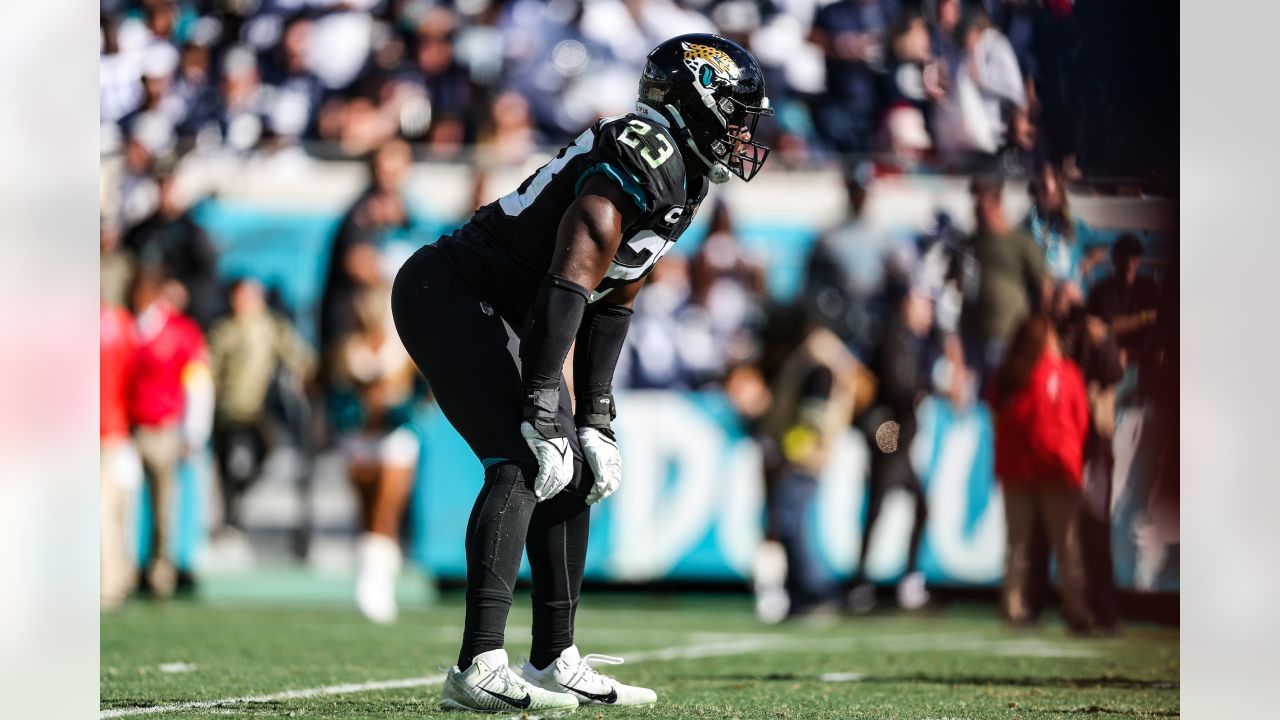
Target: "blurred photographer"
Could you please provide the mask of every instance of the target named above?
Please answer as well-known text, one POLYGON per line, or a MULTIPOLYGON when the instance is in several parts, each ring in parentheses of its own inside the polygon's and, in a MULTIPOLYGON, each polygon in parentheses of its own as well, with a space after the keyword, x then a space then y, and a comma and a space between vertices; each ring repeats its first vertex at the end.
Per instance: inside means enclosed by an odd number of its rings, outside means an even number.
POLYGON ((816 323, 804 310, 794 307, 773 311, 766 327, 764 363, 773 401, 761 421, 760 430, 765 451, 766 479, 766 540, 756 560, 757 615, 766 622, 809 615, 826 609, 836 599, 836 587, 808 543, 807 515, 821 474, 834 447, 849 426, 857 403, 859 364, 837 335, 816 323))

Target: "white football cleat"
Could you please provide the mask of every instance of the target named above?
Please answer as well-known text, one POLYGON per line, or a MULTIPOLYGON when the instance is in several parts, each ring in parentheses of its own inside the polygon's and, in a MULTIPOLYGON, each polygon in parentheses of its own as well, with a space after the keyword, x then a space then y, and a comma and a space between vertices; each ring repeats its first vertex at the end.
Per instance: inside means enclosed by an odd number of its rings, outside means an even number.
POLYGON ((905 575, 898 584, 896 592, 898 604, 902 609, 915 610, 924 607, 928 602, 930 597, 926 588, 924 575, 918 571, 905 575))
POLYGON ((381 624, 391 624, 397 619, 398 609, 394 588, 402 566, 402 556, 400 546, 394 539, 374 533, 364 533, 359 540, 357 550, 358 568, 356 584, 356 604, 361 613, 369 620, 381 624))
POLYGON ((657 694, 650 689, 626 685, 597 672, 589 663, 622 664, 624 659, 605 655, 592 654, 582 657, 575 645, 561 652, 560 657, 543 670, 539 670, 526 661, 521 672, 525 680, 545 690, 556 692, 568 691, 577 696, 579 703, 586 705, 651 705, 657 701, 657 694))
POLYGON ((787 561, 785 551, 781 544, 775 541, 765 541, 757 548, 753 564, 753 585, 756 616, 762 623, 775 624, 785 620, 790 610, 790 599, 785 588, 785 582, 787 571, 787 561))
POLYGON ((506 652, 502 648, 475 655, 471 666, 464 672, 455 665, 449 669, 441 691, 440 709, 492 713, 516 710, 572 710, 578 707, 578 699, 572 694, 562 691, 549 691, 528 682, 510 669, 506 652))

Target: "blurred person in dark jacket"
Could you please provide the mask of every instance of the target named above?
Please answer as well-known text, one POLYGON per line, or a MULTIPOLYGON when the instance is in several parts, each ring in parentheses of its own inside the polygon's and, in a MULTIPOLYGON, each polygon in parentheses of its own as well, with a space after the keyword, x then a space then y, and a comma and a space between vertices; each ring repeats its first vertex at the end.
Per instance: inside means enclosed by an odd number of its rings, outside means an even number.
POLYGON ((122 235, 120 223, 104 215, 100 220, 100 298, 109 305, 123 307, 128 304, 128 290, 134 271, 134 267, 131 255, 122 246, 122 235))
POLYGON ((988 396, 994 414, 996 473, 1003 489, 1008 538, 1001 608, 1007 620, 1016 625, 1030 624, 1035 618, 1030 595, 1033 541, 1036 525, 1044 526, 1057 563, 1065 619, 1072 631, 1088 632, 1092 623, 1086 595, 1077 516, 1082 497, 1082 467, 1089 420, 1087 390, 1080 369, 1063 354, 1060 340, 1048 315, 1038 313, 1022 321, 1010 341, 1009 350, 994 377, 988 396))
POLYGON ((481 108, 476 107, 475 93, 467 71, 456 59, 454 45, 459 21, 455 13, 443 6, 438 6, 424 13, 417 30, 416 65, 413 81, 424 89, 431 104, 431 123, 427 133, 428 148, 433 155, 447 157, 456 154, 465 142, 473 142, 476 134, 475 118, 482 116, 481 108))
POLYGON ((218 110, 219 99, 213 76, 211 47, 200 42, 188 41, 182 46, 180 63, 174 80, 173 93, 182 106, 181 120, 177 129, 182 137, 192 137, 207 124, 215 120, 218 110))
POLYGON ((835 601, 836 588, 807 541, 807 515, 821 474, 834 448, 848 428, 855 410, 858 363, 837 335, 809 320, 801 309, 791 308, 773 313, 774 332, 769 333, 775 341, 787 341, 784 347, 768 351, 785 359, 770 380, 772 403, 759 425, 766 448, 767 477, 766 490, 766 538, 781 545, 782 553, 764 547, 761 560, 773 555, 772 561, 757 562, 757 612, 763 621, 808 615, 821 610, 835 601), (775 581, 784 575, 785 600, 776 590, 775 581), (790 327, 779 332, 776 324, 790 327))
POLYGON ((162 267, 166 275, 183 286, 187 296, 186 312, 204 329, 208 328, 220 310, 221 300, 217 277, 217 250, 202 228, 192 218, 177 185, 177 177, 172 163, 161 163, 157 170, 159 193, 159 208, 125 235, 123 243, 138 266, 154 265, 162 267))
POLYGON ((325 85, 311 68, 312 40, 315 29, 315 23, 304 14, 288 18, 284 23, 279 41, 266 56, 262 68, 262 82, 272 89, 265 99, 264 117, 271 133, 277 138, 293 144, 301 138, 315 134, 316 121, 325 90, 325 85))
POLYGON ((1124 360, 1126 365, 1143 366, 1152 356, 1161 290, 1155 280, 1139 272, 1143 253, 1141 241, 1133 234, 1125 233, 1116 240, 1111 251, 1113 274, 1099 281, 1090 291, 1086 307, 1088 313, 1105 322, 1125 353, 1124 360))
POLYGON ((268 398, 276 383, 299 384, 311 378, 316 365, 314 352, 285 318, 270 311, 262 285, 253 278, 240 278, 233 282, 229 291, 230 314, 214 325, 209 337, 210 360, 216 392, 214 433, 213 438, 222 494, 224 527, 239 529, 238 500, 260 470, 273 434, 268 409, 268 398))
POLYGON ((956 31, 959 26, 962 13, 962 0, 932 0, 923 4, 929 10, 928 15, 931 48, 948 72, 959 65, 962 55, 962 51, 959 45, 956 31))
POLYGON ((1005 127, 1004 139, 995 161, 996 168, 1003 175, 1011 179, 1031 178, 1035 173, 1043 154, 1040 139, 1039 129, 1031 109, 1007 101, 1001 103, 1001 112, 1005 127))
POLYGON ((916 433, 916 406, 928 390, 926 359, 926 345, 933 324, 932 301, 901 279, 887 291, 892 310, 870 367, 876 379, 876 398, 871 407, 855 423, 867 437, 871 457, 866 510, 857 566, 847 604, 850 610, 861 613, 871 610, 875 603, 875 589, 867 579, 867 562, 875 525, 888 492, 894 489, 905 491, 913 498, 914 514, 905 571, 897 589, 898 605, 906 609, 918 609, 929 601, 923 575, 917 568, 920 544, 927 518, 927 499, 922 485, 910 461, 909 450, 916 433))
POLYGON ((1057 288, 1052 306, 1052 313, 1063 354, 1077 364, 1082 371, 1089 403, 1089 429, 1084 447, 1083 494, 1080 511, 1077 518, 1088 602, 1096 627, 1104 633, 1114 633, 1118 620, 1111 549, 1111 478, 1114 466, 1112 447, 1116 418, 1115 390, 1123 375, 1119 347, 1102 321, 1085 313, 1078 286, 1065 282, 1057 288))
POLYGON ((819 9, 814 18, 810 41, 820 49, 825 57, 826 89, 814 108, 814 121, 820 134, 833 151, 840 154, 865 153, 870 150, 882 101, 880 96, 879 77, 884 70, 884 35, 900 10, 897 0, 838 0, 819 9))

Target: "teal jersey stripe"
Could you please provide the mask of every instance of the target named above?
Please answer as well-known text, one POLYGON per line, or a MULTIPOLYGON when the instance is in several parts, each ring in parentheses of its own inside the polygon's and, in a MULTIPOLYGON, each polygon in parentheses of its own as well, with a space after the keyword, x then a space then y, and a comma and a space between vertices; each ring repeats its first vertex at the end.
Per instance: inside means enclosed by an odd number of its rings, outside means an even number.
POLYGON ((480 459, 485 470, 495 465, 508 461, 508 458, 498 457, 489 457, 480 459))
POLYGON ((630 195, 642 212, 648 212, 649 204, 645 194, 637 179, 629 173, 621 170, 609 163, 601 162, 588 167, 579 178, 574 188, 575 196, 579 195, 586 179, 593 175, 602 174, 619 184, 622 189, 630 195))

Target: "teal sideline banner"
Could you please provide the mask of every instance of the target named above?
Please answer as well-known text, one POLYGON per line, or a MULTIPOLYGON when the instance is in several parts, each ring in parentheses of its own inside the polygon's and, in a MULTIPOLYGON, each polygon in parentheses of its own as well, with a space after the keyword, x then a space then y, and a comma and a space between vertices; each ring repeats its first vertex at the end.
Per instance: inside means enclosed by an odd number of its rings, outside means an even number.
MULTIPOLYGON (((624 464, 624 480, 618 492, 594 508, 586 576, 599 580, 638 582, 665 580, 744 580, 749 578, 753 555, 762 538, 764 501, 759 448, 744 432, 722 394, 646 391, 619 394, 617 428, 624 464)), ((991 587, 1001 582, 1005 537, 1003 502, 993 472, 993 439, 989 415, 982 405, 957 413, 945 400, 929 399, 920 408, 920 429, 910 454, 926 488, 930 510, 919 565, 932 585, 991 587)), ((425 451, 413 508, 418 527, 412 545, 412 556, 439 577, 465 578, 463 539, 471 505, 482 484, 482 466, 438 410, 430 407, 420 421, 425 451)), ((1140 543, 1153 523, 1144 504, 1150 493, 1152 447, 1140 440, 1151 415, 1139 407, 1122 410, 1116 444, 1112 539, 1117 581, 1124 588, 1177 590, 1176 547, 1140 543)), ((838 447, 820 481, 809 524, 812 543, 833 575, 848 576, 856 567, 863 521, 868 452, 863 436, 851 431, 838 447)), ((891 581, 902 575, 913 508, 908 495, 895 493, 888 498, 873 536, 867 572, 874 580, 891 581)))

